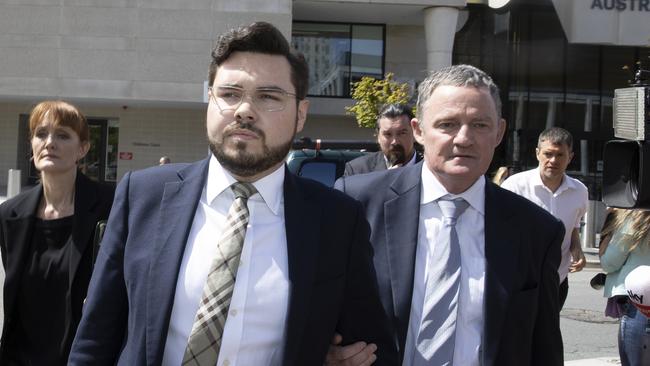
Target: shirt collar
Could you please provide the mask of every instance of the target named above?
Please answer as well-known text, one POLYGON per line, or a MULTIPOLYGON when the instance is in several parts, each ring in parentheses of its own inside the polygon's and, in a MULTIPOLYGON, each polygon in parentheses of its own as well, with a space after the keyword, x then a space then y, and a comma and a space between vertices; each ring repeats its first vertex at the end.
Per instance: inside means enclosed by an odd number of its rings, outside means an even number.
MULTIPOLYGON (((284 165, 282 165, 270 174, 252 183, 257 190, 262 199, 273 213, 277 216, 283 197, 283 185, 285 174, 285 170, 284 165)), ((210 158, 208 174, 206 185, 206 197, 208 204, 212 204, 215 199, 237 181, 227 170, 223 168, 213 154, 210 158)))
MULTIPOLYGON (((417 156, 417 152, 414 148, 412 154, 412 155, 409 161, 407 162, 403 165, 401 166, 404 167, 410 165, 415 164, 416 154, 417 156)), ((392 167, 388 164, 390 164, 386 156, 382 150, 382 155, 387 168, 388 168, 392 167)))
POLYGON ((485 200, 485 177, 483 176, 479 177, 474 184, 465 191, 457 195, 449 193, 428 168, 426 164, 423 163, 421 183, 422 181, 421 204, 426 204, 439 199, 444 196, 448 196, 452 198, 460 197, 466 200, 470 205, 473 208, 481 214, 484 215, 485 200))

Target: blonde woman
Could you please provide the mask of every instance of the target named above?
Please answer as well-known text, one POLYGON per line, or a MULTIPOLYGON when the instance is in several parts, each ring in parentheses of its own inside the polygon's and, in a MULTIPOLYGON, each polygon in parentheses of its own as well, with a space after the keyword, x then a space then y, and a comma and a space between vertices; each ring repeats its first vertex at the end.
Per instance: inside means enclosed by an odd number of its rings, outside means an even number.
POLYGON ((39 184, 0 205, 0 246, 6 277, 4 285, 4 320, 0 350, 0 365, 65 365, 80 317, 93 265, 93 237, 97 221, 107 219, 113 199, 113 190, 90 180, 78 170, 78 163, 89 150, 89 130, 86 120, 76 107, 61 101, 44 101, 33 108, 29 120, 30 139, 34 165, 41 175, 39 184))
POLYGON ((606 310, 608 316, 620 318, 618 341, 620 358, 623 366, 642 366, 645 359, 650 359, 650 350, 643 346, 643 341, 650 339, 650 320, 640 313, 628 299, 624 283, 627 274, 637 267, 643 265, 650 265, 650 238, 648 234, 650 230, 650 211, 634 210, 624 210, 614 209, 613 217, 604 228, 602 234, 605 238, 601 244, 600 252, 601 256, 601 265, 607 276, 605 283, 604 296, 608 298, 608 304, 606 310))

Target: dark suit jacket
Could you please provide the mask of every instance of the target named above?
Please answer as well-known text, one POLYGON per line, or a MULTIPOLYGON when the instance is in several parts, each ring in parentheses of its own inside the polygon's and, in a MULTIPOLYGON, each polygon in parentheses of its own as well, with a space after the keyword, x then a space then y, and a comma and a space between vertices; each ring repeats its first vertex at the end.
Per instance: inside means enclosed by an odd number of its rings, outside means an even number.
MULTIPOLYGON (((79 172, 75 184, 75 211, 73 220, 72 239, 74 247, 69 265, 71 275, 67 299, 67 312, 56 316, 64 317, 68 333, 61 342, 65 350, 69 350, 78 324, 81 318, 81 310, 91 275, 94 232, 98 221, 107 219, 113 199, 113 188, 92 181, 79 172)), ((15 311, 14 304, 20 288, 22 272, 29 252, 31 237, 31 232, 43 190, 42 185, 38 185, 5 202, 0 207, 0 247, 6 276, 4 287, 4 320, 2 338, 0 349, 0 364, 3 364, 8 332, 12 325, 15 311)))
MULTIPOLYGON (((362 174, 371 172, 387 170, 386 162, 382 151, 377 151, 354 159, 346 163, 344 172, 344 176, 349 176, 357 174, 362 174)), ((422 160, 422 154, 416 150, 415 152, 415 164, 422 160)))
MULTIPOLYGON (((485 212, 485 241, 486 271, 484 295, 484 321, 482 365, 508 366, 536 365, 550 366, 563 364, 563 346, 559 327, 558 278, 557 269, 560 262, 560 249, 564 231, 562 223, 531 202, 486 181, 485 212)), ((401 357, 403 356, 409 320, 418 234, 422 163, 400 169, 342 178, 336 182, 336 187, 362 202, 366 209, 371 228, 371 241, 375 253, 374 260, 382 302, 388 314, 401 357)))
MULTIPOLYGON (((70 365, 159 365, 162 360, 180 265, 197 206, 206 180, 209 159, 192 164, 172 164, 126 174, 118 186, 115 201, 98 257, 82 319, 70 356, 70 365)), ((360 204, 341 193, 313 181, 296 177, 287 171, 284 184, 285 218, 289 272, 291 288, 287 318, 283 365, 322 365, 334 331, 341 332, 346 343, 362 339, 379 343, 379 364, 395 365, 397 359, 378 294, 372 262, 372 250, 368 240, 368 226, 360 204)))

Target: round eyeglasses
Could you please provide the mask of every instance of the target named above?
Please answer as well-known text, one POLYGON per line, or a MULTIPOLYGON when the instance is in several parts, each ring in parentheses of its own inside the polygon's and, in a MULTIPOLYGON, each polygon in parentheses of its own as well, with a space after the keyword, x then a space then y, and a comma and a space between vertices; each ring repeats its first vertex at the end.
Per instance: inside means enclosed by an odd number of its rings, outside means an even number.
POLYGON ((258 109, 270 112, 281 111, 286 107, 287 102, 291 97, 295 98, 296 94, 291 93, 279 88, 259 88, 249 92, 242 88, 230 86, 218 86, 214 87, 209 87, 211 98, 222 112, 229 111, 237 109, 243 100, 244 96, 248 95, 253 105, 258 109))

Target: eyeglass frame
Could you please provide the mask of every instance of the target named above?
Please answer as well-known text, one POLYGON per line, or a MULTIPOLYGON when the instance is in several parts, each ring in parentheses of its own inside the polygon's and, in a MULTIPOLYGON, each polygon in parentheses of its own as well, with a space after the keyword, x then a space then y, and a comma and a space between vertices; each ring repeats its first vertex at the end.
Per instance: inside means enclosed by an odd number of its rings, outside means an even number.
MULTIPOLYGON (((210 94, 210 99, 217 105, 218 109, 222 112, 233 111, 240 107, 243 101, 245 96, 249 97, 253 105, 257 108, 263 110, 267 112, 276 112, 283 111, 286 107, 286 102, 281 109, 274 109, 270 110, 261 108, 255 103, 249 91, 243 88, 235 86, 229 86, 225 85, 219 86, 213 86, 215 85, 207 87, 210 94), (220 87, 238 90, 242 92, 240 100, 233 107, 229 108, 222 108, 216 99, 217 97, 215 91, 214 93, 215 88, 220 88, 220 87)), ((277 92, 282 94, 286 97, 291 97, 296 98, 296 101, 302 100, 294 93, 291 93, 281 88, 271 87, 263 88, 257 88, 253 91, 270 91, 277 92)))

